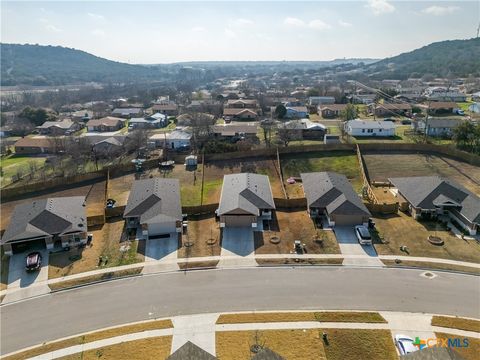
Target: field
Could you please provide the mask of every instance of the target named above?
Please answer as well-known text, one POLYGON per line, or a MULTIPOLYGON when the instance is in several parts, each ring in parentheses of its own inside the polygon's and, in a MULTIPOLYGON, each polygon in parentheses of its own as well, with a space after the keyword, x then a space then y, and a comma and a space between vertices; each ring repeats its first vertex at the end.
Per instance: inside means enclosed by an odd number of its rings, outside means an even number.
POLYGON ((293 251, 294 241, 299 240, 306 245, 307 254, 311 253, 336 254, 340 252, 335 236, 332 231, 316 229, 306 210, 300 211, 278 211, 274 212, 274 218, 271 223, 270 231, 259 232, 255 232, 255 250, 257 254, 287 254, 293 251), (271 237, 280 237, 280 244, 274 244, 270 242, 271 237), (322 243, 315 241, 317 238, 324 239, 322 243))
POLYGON ((381 154, 373 153, 364 153, 363 155, 371 181, 385 181, 391 177, 426 176, 438 175, 448 178, 457 182, 478 195, 480 195, 480 168, 457 160, 436 155, 426 154, 385 153, 381 154))
POLYGON ((5 157, 1 159, 1 165, 2 171, 1 178, 2 186, 7 185, 11 182, 11 177, 17 174, 17 171, 20 171, 24 174, 30 173, 30 163, 35 163, 38 169, 43 166, 45 162, 46 157, 36 157, 16 155, 10 155, 12 156, 5 157))
POLYGON ((463 240, 458 238, 453 235, 438 223, 432 222, 419 222, 415 220, 410 216, 400 211, 396 215, 375 216, 374 220, 380 236, 387 240, 386 244, 377 243, 374 245, 376 250, 379 255, 408 255, 418 257, 424 257, 441 258, 478 263, 480 260, 480 244, 473 240, 463 240), (438 246, 430 244, 427 239, 429 235, 439 236, 446 243, 442 246, 438 246), (409 254, 401 251, 400 248, 403 245, 407 246, 409 254))
MULTIPOLYGON (((358 192, 361 188, 362 184, 359 165, 356 155, 352 152, 336 152, 312 152, 299 154, 281 155, 281 164, 284 178, 295 177, 300 177, 300 173, 307 172, 311 172, 332 171, 344 174, 349 180, 358 192)), ((288 196, 292 198, 304 197, 304 195, 301 183, 291 185, 287 183, 286 187, 288 196)))
POLYGON ((51 197, 82 196, 87 196, 87 216, 101 215, 104 211, 105 201, 104 197, 105 189, 105 181, 100 181, 95 183, 74 188, 50 192, 43 191, 31 196, 26 199, 4 202, 1 203, 1 229, 4 230, 8 224, 12 213, 16 205, 29 201, 39 200, 51 197))

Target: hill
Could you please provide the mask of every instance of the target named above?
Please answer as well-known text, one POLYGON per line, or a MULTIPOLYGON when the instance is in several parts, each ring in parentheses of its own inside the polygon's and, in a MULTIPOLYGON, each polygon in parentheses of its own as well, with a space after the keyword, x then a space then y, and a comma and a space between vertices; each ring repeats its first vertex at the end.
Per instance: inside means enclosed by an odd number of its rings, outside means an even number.
POLYGON ((427 74, 439 77, 453 76, 462 77, 466 77, 470 75, 476 76, 480 76, 480 37, 466 40, 452 40, 433 43, 418 49, 389 58, 384 59, 367 67, 368 72, 372 78, 381 79, 405 79, 411 77, 417 78, 427 74))
POLYGON ((108 60, 90 54, 83 51, 57 46, 24 45, 16 44, 1 44, 1 85, 7 86, 20 84, 43 85, 56 85, 92 82, 126 82, 150 79, 154 77, 158 78, 162 75, 158 67, 150 67, 138 65, 132 65, 108 60))

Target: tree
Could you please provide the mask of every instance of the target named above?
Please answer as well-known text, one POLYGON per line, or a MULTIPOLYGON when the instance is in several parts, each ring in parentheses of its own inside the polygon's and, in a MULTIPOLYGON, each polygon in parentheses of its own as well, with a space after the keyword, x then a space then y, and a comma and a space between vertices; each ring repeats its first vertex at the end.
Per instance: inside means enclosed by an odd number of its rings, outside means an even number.
POLYGON ((271 143, 271 135, 273 130, 275 126, 275 122, 272 120, 264 120, 260 122, 260 125, 263 131, 264 140, 265 144, 269 147, 271 143))
POLYGON ((351 120, 357 118, 357 109, 355 105, 351 104, 347 104, 346 108, 341 112, 341 117, 343 121, 346 121, 351 120))
POLYGON ((138 128, 128 134, 124 145, 128 153, 137 152, 137 156, 141 151, 141 149, 146 147, 148 140, 151 135, 151 129, 138 128))
POLYGON ((480 124, 475 125, 469 121, 465 121, 456 127, 453 132, 453 139, 456 144, 456 146, 472 152, 480 152, 480 124))
POLYGON ((53 121, 57 118, 51 114, 47 113, 47 112, 44 108, 35 109, 28 106, 27 107, 23 109, 21 113, 19 115, 20 118, 26 119, 28 120, 36 126, 40 126, 41 125, 46 121, 53 121))
POLYGON ((302 139, 301 132, 293 126, 293 122, 292 125, 286 124, 288 123, 284 123, 278 127, 278 138, 282 144, 286 147, 287 147, 290 142, 296 140, 300 140, 302 139))
POLYGON ((287 113, 287 109, 286 108, 283 104, 280 104, 276 106, 275 111, 275 117, 277 117, 279 119, 283 119, 287 113))
POLYGON ((31 121, 30 120, 22 118, 17 118, 12 122, 11 126, 12 134, 23 137, 27 135, 35 128, 31 121))
POLYGON ((307 92, 307 96, 320 96, 320 90, 316 88, 310 88, 307 92))
POLYGON ((199 141, 203 139, 208 138, 212 132, 212 127, 215 123, 215 118, 208 114, 196 112, 192 112, 190 115, 191 119, 192 137, 193 141, 193 145, 196 149, 199 141))

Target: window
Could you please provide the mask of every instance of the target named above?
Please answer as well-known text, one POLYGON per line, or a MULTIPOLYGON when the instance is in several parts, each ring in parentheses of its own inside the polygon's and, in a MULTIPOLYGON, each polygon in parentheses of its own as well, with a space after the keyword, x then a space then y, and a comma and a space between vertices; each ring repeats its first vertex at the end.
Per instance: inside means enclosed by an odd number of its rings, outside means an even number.
POLYGON ((382 129, 379 129, 379 132, 382 132, 382 129))
POLYGON ((362 133, 365 133, 365 129, 362 129, 362 133))
POLYGON ((368 129, 367 132, 369 133, 373 133, 373 129, 368 129))

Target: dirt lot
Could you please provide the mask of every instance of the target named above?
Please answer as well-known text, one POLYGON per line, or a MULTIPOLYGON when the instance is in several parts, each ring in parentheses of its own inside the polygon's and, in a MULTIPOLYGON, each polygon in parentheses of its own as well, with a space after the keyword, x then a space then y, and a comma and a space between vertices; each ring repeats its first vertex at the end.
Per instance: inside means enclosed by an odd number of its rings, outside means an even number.
POLYGON ((409 255, 404 252, 400 251, 401 245, 407 245, 410 256, 423 257, 443 258, 478 263, 480 260, 480 244, 473 240, 463 240, 454 236, 438 223, 432 222, 418 222, 408 215, 399 211, 398 214, 379 217, 379 216, 374 217, 377 229, 382 237, 389 242, 386 244, 377 243, 374 245, 378 254, 385 255, 409 255), (438 246, 430 244, 427 239, 429 235, 440 236, 446 243, 442 246, 438 246))
POLYGON ((214 256, 219 256, 221 251, 220 240, 220 230, 218 224, 215 220, 214 215, 204 215, 200 216, 188 216, 188 231, 187 235, 182 235, 182 246, 178 252, 178 258, 214 256), (209 246, 210 239, 214 239, 215 243, 209 246), (193 243, 193 246, 185 246, 186 243, 193 243))
POLYGON ((124 221, 116 218, 115 220, 106 222, 103 226, 89 229, 89 233, 93 233, 93 239, 92 246, 80 250, 74 249, 67 252, 54 253, 50 255, 49 264, 49 278, 54 278, 94 270, 98 268, 123 265, 145 261, 142 246, 136 241, 129 241, 124 228, 124 221), (104 259, 108 258, 107 263, 103 262, 101 266, 98 266, 100 255, 104 259))
POLYGON ((257 254, 286 254, 292 252, 295 240, 301 240, 306 246, 307 253, 331 253, 335 254, 340 252, 335 236, 332 231, 316 229, 306 210, 294 211, 289 212, 279 211, 274 212, 274 218, 271 223, 270 231, 259 232, 255 232, 255 250, 257 254), (274 244, 269 241, 273 237, 280 237, 280 244, 274 244), (323 242, 314 241, 318 238, 323 239, 323 242))
POLYGON ((87 196, 87 216, 101 215, 103 212, 105 201, 104 197, 105 195, 105 181, 101 181, 93 184, 83 186, 64 190, 48 192, 43 192, 38 195, 34 195, 25 199, 5 202, 1 202, 1 229, 4 230, 9 224, 11 215, 16 205, 26 202, 53 197, 80 196, 87 196))
POLYGON ((213 203, 218 203, 220 199, 221 189, 223 181, 223 175, 235 173, 248 172, 261 174, 269 176, 272 192, 274 197, 284 198, 279 175, 277 168, 276 162, 273 158, 269 159, 267 158, 257 159, 246 159, 223 161, 213 161, 205 164, 204 195, 204 204, 213 203))
POLYGON ((423 176, 439 175, 453 180, 480 196, 480 168, 461 161, 436 155, 424 154, 402 154, 396 153, 370 154, 363 154, 371 181, 385 181, 390 177, 423 176))
MULTIPOLYGON (((285 180, 289 177, 300 177, 300 173, 305 172, 309 172, 332 171, 344 174, 349 180, 358 192, 361 188, 362 184, 360 170, 357 158, 354 152, 340 151, 334 152, 312 152, 300 154, 284 155, 281 158, 281 162, 283 173, 285 180)), ((291 198, 304 197, 303 189, 300 182, 295 184, 286 184, 287 195, 291 198)))

